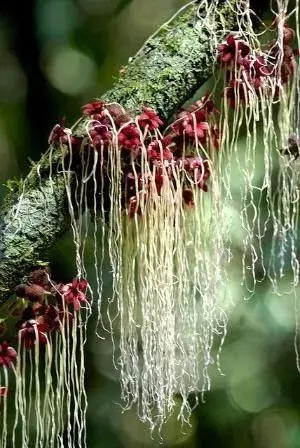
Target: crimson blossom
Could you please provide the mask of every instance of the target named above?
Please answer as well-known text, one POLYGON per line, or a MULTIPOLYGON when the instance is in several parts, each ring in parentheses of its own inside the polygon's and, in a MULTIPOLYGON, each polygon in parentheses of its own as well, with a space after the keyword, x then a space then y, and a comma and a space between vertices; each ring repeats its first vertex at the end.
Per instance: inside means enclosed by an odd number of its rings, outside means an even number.
POLYGON ((0 366, 9 367, 11 367, 12 364, 15 359, 16 359, 17 355, 16 351, 10 346, 9 346, 8 342, 5 341, 0 344, 0 366))
POLYGON ((157 129, 164 124, 163 123, 163 122, 158 115, 154 110, 148 107, 143 107, 143 110, 142 114, 137 117, 138 122, 140 127, 144 128, 148 127, 148 130, 152 130, 157 129))
POLYGON ((69 304, 73 305, 75 311, 79 311, 82 304, 84 303, 88 303, 88 300, 85 294, 86 289, 88 285, 87 281, 83 279, 78 279, 74 278, 71 283, 66 284, 59 287, 59 291, 62 295, 65 302, 69 304))
POLYGON ((43 345, 47 344, 47 336, 48 326, 42 323, 40 323, 34 319, 30 319, 30 320, 23 322, 20 328, 19 333, 21 341, 24 345, 24 347, 28 350, 32 349, 37 342, 43 345))

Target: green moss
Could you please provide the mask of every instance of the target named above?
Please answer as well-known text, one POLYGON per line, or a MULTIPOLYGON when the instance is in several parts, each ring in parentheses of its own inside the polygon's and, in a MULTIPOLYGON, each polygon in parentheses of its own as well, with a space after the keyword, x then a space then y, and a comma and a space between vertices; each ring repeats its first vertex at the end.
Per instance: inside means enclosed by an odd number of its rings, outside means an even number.
POLYGON ((0 291, 0 302, 5 299, 7 290, 9 290, 38 263, 42 255, 48 248, 52 247, 59 235, 65 231, 69 221, 69 216, 68 207, 66 199, 65 186, 63 175, 57 174, 52 179, 40 180, 38 186, 23 190, 21 196, 16 196, 14 192, 9 197, 2 215, 0 226, 0 291))
POLYGON ((21 179, 11 179, 4 183, 4 185, 10 192, 11 193, 15 193, 19 194, 22 192, 23 186, 23 180, 21 179))
POLYGON ((193 5, 186 12, 175 19, 171 26, 165 26, 150 40, 137 57, 128 66, 124 75, 113 89, 103 98, 112 101, 118 101, 126 108, 138 111, 143 104, 147 103, 156 109, 161 116, 167 119, 177 110, 178 106, 184 103, 213 72, 214 62, 214 55, 209 37, 211 31, 205 28, 202 21, 197 20, 197 5, 193 5))

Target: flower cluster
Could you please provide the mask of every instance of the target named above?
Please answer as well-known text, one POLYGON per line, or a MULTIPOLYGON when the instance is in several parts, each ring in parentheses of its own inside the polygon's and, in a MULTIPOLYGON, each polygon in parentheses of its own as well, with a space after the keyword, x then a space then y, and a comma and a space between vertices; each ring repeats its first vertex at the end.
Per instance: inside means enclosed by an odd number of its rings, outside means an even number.
POLYGON ((218 45, 217 49, 218 51, 218 55, 217 59, 221 66, 226 67, 230 66, 233 67, 243 65, 244 60, 249 56, 250 50, 248 44, 241 40, 233 34, 229 34, 227 37, 225 42, 218 45))
MULTIPOLYGON (((17 338, 26 350, 31 350, 38 345, 44 345, 49 342, 50 334, 54 332, 61 332, 64 326, 71 324, 74 318, 74 313, 78 313, 83 305, 88 303, 86 292, 89 283, 84 279, 73 279, 71 283, 65 284, 58 284, 51 280, 49 269, 45 267, 39 267, 30 273, 27 283, 18 285, 15 289, 15 293, 17 298, 8 308, 8 316, 19 319, 16 325, 17 331, 17 338)), ((0 341, 0 368, 12 368, 14 362, 17 357, 17 353, 7 340, 0 341)), ((1 340, 7 329, 5 322, 6 318, 0 321, 0 334, 1 340)), ((0 385, 0 399, 7 396, 9 392, 6 387, 0 385)))
POLYGON ((258 93, 260 89, 270 90, 270 80, 276 87, 275 92, 278 94, 280 87, 288 82, 295 70, 295 57, 300 53, 292 47, 295 34, 293 30, 285 23, 283 31, 283 37, 280 45, 278 41, 269 43, 268 49, 263 55, 251 50, 249 44, 241 39, 237 34, 229 34, 225 42, 218 45, 217 50, 217 60, 221 66, 226 70, 226 75, 227 85, 225 90, 225 94, 231 107, 235 107, 239 103, 248 104, 252 97, 258 93))
POLYGON ((80 149, 82 143, 82 139, 83 138, 72 135, 72 133, 71 129, 67 128, 65 124, 65 120, 63 119, 61 123, 55 125, 51 132, 48 140, 49 144, 60 144, 65 145, 69 147, 70 146, 70 144, 74 151, 80 149))
MULTIPOLYGON (((117 104, 106 104, 102 101, 94 101, 82 107, 88 136, 81 138, 80 151, 81 155, 86 156, 86 160, 94 160, 91 152, 98 153, 97 159, 102 168, 101 175, 110 178, 109 168, 104 172, 109 163, 109 156, 113 147, 121 153, 121 166, 123 174, 122 191, 122 205, 124 210, 130 218, 142 214, 150 191, 155 191, 160 196, 164 186, 171 182, 175 184, 175 177, 180 178, 183 188, 183 202, 190 208, 194 203, 186 191, 191 190, 193 185, 204 191, 208 189, 207 184, 210 174, 208 163, 204 154, 212 149, 219 149, 220 134, 216 118, 219 112, 209 95, 207 95, 185 110, 181 111, 172 125, 167 128, 169 132, 163 132, 164 122, 152 108, 144 106, 139 115, 134 116, 117 104), (147 175, 142 168, 147 161, 147 175)), ((76 154, 79 146, 77 142, 79 137, 70 135, 69 130, 57 127, 52 131, 51 144, 72 144, 72 155, 76 154)), ((65 295, 65 301, 73 300, 73 289, 80 288, 80 284, 65 285, 62 291, 65 295)), ((35 285, 35 291, 30 291, 28 287, 26 292, 28 296, 41 293, 35 285)), ((80 307, 80 293, 77 301, 73 302, 75 310, 80 307)), ((93 170, 93 163, 90 161, 93 170)))
MULTIPOLYGON (((127 166, 125 181, 125 194, 127 199, 129 216, 142 215, 149 190, 154 188, 159 196, 163 187, 169 183, 175 182, 175 175, 181 179, 183 190, 182 196, 184 204, 191 208, 194 204, 194 195, 192 185, 204 191, 208 189, 207 184, 210 174, 208 160, 198 154, 211 147, 218 148, 218 142, 215 138, 217 127, 214 121, 215 115, 219 113, 215 105, 208 95, 185 110, 181 111, 174 122, 170 127, 170 132, 164 136, 160 134, 144 142, 151 175, 144 176, 139 172, 134 172, 127 166)), ((157 115, 148 108, 137 118, 143 122, 143 127, 150 129, 158 129, 162 122, 157 115), (148 123, 145 117, 148 113, 148 123)))
POLYGON ((56 284, 50 277, 50 271, 46 268, 38 268, 31 272, 28 279, 28 283, 19 285, 15 288, 15 292, 18 297, 25 299, 27 306, 23 311, 17 324, 19 336, 23 344, 26 349, 32 349, 37 343, 43 345, 47 344, 50 333, 61 331, 63 325, 70 323, 73 318, 73 313, 79 312, 82 304, 89 303, 85 293, 88 286, 87 281, 83 279, 74 279, 71 283, 65 284, 56 284))

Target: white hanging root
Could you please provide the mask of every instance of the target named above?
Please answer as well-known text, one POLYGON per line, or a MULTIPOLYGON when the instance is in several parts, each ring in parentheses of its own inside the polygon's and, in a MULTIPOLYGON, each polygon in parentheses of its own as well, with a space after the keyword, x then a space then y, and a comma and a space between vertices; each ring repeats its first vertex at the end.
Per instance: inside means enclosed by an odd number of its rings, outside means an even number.
MULTIPOLYGON (((108 301, 107 316, 115 350, 114 362, 120 370, 122 394, 125 409, 136 403, 140 419, 160 428, 174 407, 174 394, 179 392, 182 397, 182 419, 186 419, 191 410, 188 401, 189 393, 210 389, 209 366, 213 361, 212 350, 215 333, 225 334, 227 318, 220 291, 226 280, 225 262, 231 258, 229 227, 220 228, 224 207, 232 199, 231 178, 237 169, 245 181, 241 193, 241 220, 244 231, 243 279, 250 295, 254 292, 256 283, 268 276, 278 291, 278 280, 283 274, 285 249, 292 235, 279 240, 278 235, 296 225, 297 207, 290 208, 292 202, 287 173, 280 167, 281 196, 275 197, 272 175, 278 159, 282 159, 279 149, 290 133, 293 90, 290 86, 279 86, 280 111, 280 132, 274 126, 273 105, 277 102, 274 79, 265 78, 265 85, 256 92, 246 83, 251 90, 247 106, 237 94, 231 129, 228 105, 224 100, 221 116, 222 132, 222 148, 219 158, 212 156, 211 192, 207 195, 191 186, 195 195, 195 209, 185 210, 182 204, 182 173, 173 168, 174 182, 166 181, 158 195, 155 185, 146 188, 147 200, 142 193, 138 199, 142 216, 129 217, 124 211, 122 200, 122 185, 123 179, 121 152, 118 143, 118 132, 111 117, 112 139, 107 149, 108 158, 104 167, 104 147, 95 149, 91 172, 85 174, 85 182, 92 178, 94 183, 94 213, 100 212, 100 219, 94 223, 94 261, 97 283, 99 330, 104 323, 105 310, 101 295, 103 288, 101 269, 104 256, 104 244, 107 240, 109 257, 112 268, 113 291, 108 301), (260 162, 257 157, 259 119, 262 125, 264 173, 262 179, 257 183, 256 175, 260 162), (270 227, 274 229, 270 262, 267 263, 263 248, 263 238, 270 231, 270 227), (96 195, 96 188, 103 193, 109 188, 110 208, 106 215, 103 204, 96 195), (239 138, 244 127, 246 131, 246 146, 243 156, 239 147, 239 138), (263 217, 260 205, 267 202, 267 213, 263 217), (278 243, 280 250, 281 266, 277 262, 278 243), (104 185, 104 171, 109 181, 109 186, 104 185)), ((241 38, 260 54, 265 55, 252 26, 248 2, 243 2, 241 8, 237 8, 238 27, 241 38)), ((150 170, 144 148, 142 154, 141 178, 150 178, 156 174, 150 170)), ((278 9, 283 18, 287 5, 278 1, 278 9)), ((80 231, 75 231, 77 251, 80 244, 80 231)), ((282 36, 278 36, 278 46, 282 54, 282 36)), ((138 191, 138 177, 133 164, 136 187, 138 191)), ((293 255, 295 273, 298 267, 293 255)), ((281 60, 274 62, 274 71, 281 60)), ((196 141, 196 153, 200 154, 196 141)), ((140 129, 141 138, 146 137, 140 129)), ((93 126, 92 120, 87 126, 93 126)), ((242 73, 235 74, 242 78, 242 73)))
MULTIPOLYGON (((299 228, 300 166, 297 154, 285 155, 281 148, 287 148, 289 136, 294 133, 299 140, 300 134, 300 68, 297 62, 293 75, 286 84, 280 83, 280 78, 266 77, 263 86, 256 92, 252 90, 247 104, 243 103, 236 91, 236 107, 230 113, 226 99, 223 103, 221 121, 223 127, 221 160, 218 165, 219 170, 218 174, 222 182, 222 194, 225 201, 232 202, 233 196, 231 185, 231 178, 241 175, 241 221, 244 232, 243 281, 248 291, 248 297, 252 296, 255 290, 256 283, 268 278, 278 294, 293 294, 295 307, 295 336, 294 341, 297 364, 299 372, 298 334, 299 330, 298 317, 297 289, 299 281, 299 228), (291 277, 290 290, 282 290, 280 280, 287 275, 291 277), (264 250, 264 237, 272 241, 270 253, 264 250), (246 145, 244 154, 238 139, 246 133, 246 145), (261 178, 257 179, 259 171, 262 171, 261 178), (260 169, 264 162, 264 170, 260 169), (232 119, 232 126, 228 125, 232 119)), ((278 34, 276 42, 278 49, 278 58, 273 59, 273 68, 279 71, 283 62, 284 51, 283 34, 285 21, 289 20, 296 33, 296 48, 300 48, 300 13, 299 0, 294 4, 288 0, 278 0, 273 3, 275 16, 277 21, 278 34)), ((240 38, 260 55, 268 58, 268 52, 261 46, 250 21, 248 2, 242 2, 243 6, 237 14, 240 38)), ((234 75, 236 79, 241 78, 244 74, 236 69, 234 75)))
MULTIPOLYGON (((285 85, 280 84, 280 78, 264 77, 263 86, 256 91, 248 84, 243 72, 236 68, 233 74, 234 79, 242 79, 249 88, 249 97, 246 103, 241 100, 239 91, 235 91, 236 101, 235 107, 229 110, 227 99, 223 103, 221 121, 223 128, 221 161, 219 165, 219 175, 223 185, 223 196, 225 201, 232 202, 231 178, 241 176, 243 180, 241 190, 241 220, 244 234, 243 279, 250 296, 254 293, 256 283, 264 280, 268 276, 277 292, 280 291, 279 281, 286 273, 290 266, 294 273, 293 288, 298 283, 298 264, 295 251, 297 236, 298 176, 297 162, 282 155, 280 149, 287 146, 288 137, 299 124, 299 106, 295 100, 295 93, 299 87, 299 66, 295 70, 295 76, 285 85), (266 254, 263 249, 263 238, 269 235, 273 232, 271 254, 266 254), (240 137, 246 133, 246 144, 244 152, 240 145, 240 137), (279 170, 278 179, 274 178, 275 170, 279 170), (262 209, 266 204, 266 213, 262 216, 262 209), (261 179, 257 179, 257 174, 262 171, 261 179), (276 106, 278 110, 276 126, 276 106), (231 119, 232 126, 227 126, 231 119), (264 162, 264 170, 260 169, 264 162), (260 135, 263 140, 259 140, 260 135)), ((243 2, 243 6, 237 15, 239 26, 239 38, 246 43, 260 55, 271 61, 267 51, 260 45, 252 27, 247 2, 243 2)), ((277 0, 275 12, 277 18, 278 36, 276 43, 279 49, 279 55, 273 63, 273 68, 280 71, 283 55, 283 25, 287 19, 288 1, 277 0)), ((299 4, 293 13, 297 19, 297 39, 299 44, 299 4)))
MULTIPOLYGON (((108 156, 104 165, 103 147, 95 149, 90 158, 95 157, 89 165, 91 171, 87 172, 87 163, 84 167, 84 185, 92 179, 94 186, 93 210, 101 217, 94 220, 94 256, 97 285, 94 297, 102 292, 102 269, 104 253, 104 237, 107 242, 112 272, 113 290, 107 304, 108 323, 115 350, 114 362, 119 369, 124 408, 128 408, 135 404, 141 419, 149 423, 152 429, 161 426, 173 410, 175 405, 174 395, 179 392, 182 398, 181 420, 187 420, 191 410, 188 397, 191 392, 205 391, 210 388, 209 368, 213 361, 212 351, 215 334, 226 334, 226 314, 223 308, 220 287, 224 279, 223 265, 226 252, 219 226, 222 207, 219 191, 219 179, 213 175, 209 194, 204 193, 190 180, 190 186, 195 196, 195 208, 191 210, 184 209, 182 196, 183 178, 189 176, 185 169, 172 166, 174 181, 169 181, 166 174, 163 187, 158 195, 154 181, 144 188, 146 200, 142 190, 138 199, 142 216, 128 217, 122 202, 123 176, 121 161, 121 151, 118 144, 118 134, 130 123, 125 124, 117 131, 111 117, 113 136, 106 151, 108 156), (105 216, 104 204, 101 200, 105 194, 109 193, 110 207, 105 216), (96 198, 97 187, 102 194, 96 198), (108 176, 109 185, 103 183, 108 176), (98 226, 101 232, 99 241, 98 226)), ((155 170, 150 169, 145 148, 143 146, 141 161, 141 179, 149 179, 155 177, 155 170)), ((77 252, 82 254, 79 224, 73 219, 75 215, 70 206, 77 252)), ((196 140, 195 155, 199 156, 204 150, 196 140)), ((136 189, 138 190, 138 175, 132 158, 132 169, 135 174, 136 189)), ((99 296, 98 312, 104 314, 105 310, 99 296)), ((149 135, 139 129, 142 141, 149 135)), ((99 315, 98 324, 103 323, 103 318, 99 315)), ((82 270, 84 265, 82 260, 78 265, 82 270)), ((80 201, 87 202, 83 194, 80 201)), ((86 127, 93 126, 93 120, 86 127)))

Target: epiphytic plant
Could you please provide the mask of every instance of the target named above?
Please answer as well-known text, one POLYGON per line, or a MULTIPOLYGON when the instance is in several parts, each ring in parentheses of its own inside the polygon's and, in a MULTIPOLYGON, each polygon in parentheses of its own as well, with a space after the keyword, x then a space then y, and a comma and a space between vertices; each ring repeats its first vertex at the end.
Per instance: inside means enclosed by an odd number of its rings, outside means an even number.
MULTIPOLYGON (((45 267, 34 269, 24 282, 14 290, 17 296, 10 313, 19 316, 16 346, 7 342, 4 318, 1 323, 4 340, 0 344, 1 387, 0 392, 3 419, 2 446, 7 447, 7 403, 11 387, 8 371, 13 373, 16 417, 12 429, 14 445, 19 440, 27 447, 30 439, 30 417, 34 408, 37 415, 35 438, 36 446, 48 446, 46 438, 50 434, 51 446, 76 446, 85 440, 85 415, 87 403, 84 388, 84 349, 87 321, 90 313, 98 310, 97 334, 102 338, 110 334, 115 349, 113 362, 120 373, 122 398, 125 409, 135 405, 142 421, 160 429, 175 407, 174 394, 180 394, 182 401, 180 417, 185 422, 191 413, 190 393, 202 394, 210 388, 210 371, 213 364, 220 370, 220 353, 227 330, 227 313, 225 297, 228 264, 234 254, 231 242, 229 209, 234 206, 239 210, 244 234, 244 252, 242 258, 242 277, 247 289, 246 296, 253 293, 256 282, 268 277, 277 292, 281 292, 280 281, 290 267, 293 273, 292 288, 296 292, 299 273, 297 253, 299 204, 299 178, 297 164, 299 153, 299 69, 297 63, 299 40, 299 4, 290 12, 288 1, 277 0, 273 22, 269 27, 254 22, 256 18, 248 2, 203 3, 197 6, 198 34, 209 28, 211 40, 207 48, 215 64, 213 89, 193 104, 185 107, 171 121, 160 107, 161 91, 154 101, 148 100, 147 88, 142 102, 128 102, 127 106, 113 99, 96 100, 82 107, 83 116, 71 130, 62 124, 54 127, 49 138, 49 148, 37 170, 39 176, 47 160, 49 189, 54 188, 59 174, 67 199, 67 206, 74 238, 77 276, 70 284, 56 284, 45 267), (93 240, 95 284, 88 285, 86 264, 88 236, 93 240), (103 295, 103 266, 106 253, 111 267, 112 289, 110 298, 103 295), (232 185, 235 176, 243 178, 243 187, 237 199, 232 185), (272 239, 271 254, 264 253, 263 238, 272 239), (239 137, 245 133, 245 149, 241 151, 239 137), (261 205, 264 200, 268 211, 262 216, 261 205), (296 17, 295 31, 289 23, 296 17), (258 143, 258 135, 262 135, 263 147, 258 143)), ((18 214, 24 200, 22 193, 14 217, 18 214)), ((139 65, 139 53, 134 62, 139 65)))

